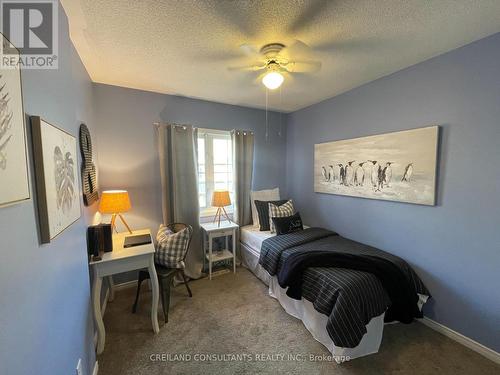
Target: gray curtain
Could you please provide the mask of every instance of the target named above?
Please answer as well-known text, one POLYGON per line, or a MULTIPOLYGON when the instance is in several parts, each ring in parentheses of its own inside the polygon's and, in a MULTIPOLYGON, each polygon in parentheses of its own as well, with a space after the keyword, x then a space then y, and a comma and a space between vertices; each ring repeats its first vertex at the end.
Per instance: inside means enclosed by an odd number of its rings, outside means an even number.
POLYGON ((241 226, 247 225, 252 223, 250 193, 252 184, 253 168, 254 136, 252 132, 237 130, 232 130, 232 138, 234 150, 234 159, 233 163, 234 167, 235 187, 235 207, 234 218, 235 222, 241 226))
POLYGON ((162 201, 163 223, 168 224, 174 222, 186 223, 193 227, 193 236, 190 248, 186 258, 185 274, 191 278, 200 278, 202 269, 203 259, 201 245, 199 219, 197 156, 197 130, 188 125, 167 125, 158 125, 158 145, 162 190, 162 201))

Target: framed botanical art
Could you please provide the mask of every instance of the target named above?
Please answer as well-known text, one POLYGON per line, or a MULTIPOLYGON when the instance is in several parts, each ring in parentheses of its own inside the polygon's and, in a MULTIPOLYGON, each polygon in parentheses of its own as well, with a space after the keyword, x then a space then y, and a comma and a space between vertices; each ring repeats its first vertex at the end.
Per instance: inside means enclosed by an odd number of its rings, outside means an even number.
POLYGON ((314 160, 314 188, 315 192, 394 201, 428 205, 435 205, 436 170, 439 128, 437 125, 428 127, 351 139, 328 142, 315 145, 314 160))
MULTIPOLYGON (((13 67, 8 67, 0 66, 0 182, 0 206, 7 205, 23 201, 30 198, 25 127, 25 119, 22 96, 21 74, 19 66, 13 67)), ((0 59, 4 58, 3 52, 6 46, 13 47, 8 40, 0 33, 1 40, 0 59)))
POLYGON ((70 134, 52 125, 38 117, 31 117, 35 171, 41 243, 48 243, 81 216, 81 212, 79 200, 80 194, 78 175, 76 138, 70 134))

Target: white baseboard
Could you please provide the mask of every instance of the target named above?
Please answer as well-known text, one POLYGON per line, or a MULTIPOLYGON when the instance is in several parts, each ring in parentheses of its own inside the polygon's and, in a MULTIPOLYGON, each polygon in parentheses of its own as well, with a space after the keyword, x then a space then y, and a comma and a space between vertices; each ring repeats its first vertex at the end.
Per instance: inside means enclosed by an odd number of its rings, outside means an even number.
MULTIPOLYGON (((131 288, 137 285, 137 280, 127 282, 114 285, 114 290, 116 291, 131 288)), ((109 298, 110 292, 109 288, 107 288, 103 303, 101 307, 101 313, 103 317, 104 317, 107 306, 107 305, 109 298)), ((94 346, 97 347, 97 329, 94 334, 94 346)))
POLYGON ((98 375, 99 365, 98 367, 98 362, 96 359, 96 362, 95 362, 93 370, 92 375, 98 375))
POLYGON ((496 363, 500 364, 500 353, 497 352, 477 342, 472 339, 461 334, 431 319, 426 317, 422 318, 424 319, 419 319, 419 322, 442 334, 463 345, 496 363))

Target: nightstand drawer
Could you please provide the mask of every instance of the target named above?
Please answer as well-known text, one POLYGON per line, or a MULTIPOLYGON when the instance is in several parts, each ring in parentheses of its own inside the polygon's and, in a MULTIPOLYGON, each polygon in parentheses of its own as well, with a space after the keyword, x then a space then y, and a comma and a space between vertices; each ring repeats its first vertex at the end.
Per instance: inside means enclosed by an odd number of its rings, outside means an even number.
POLYGON ((222 230, 211 231, 209 234, 212 238, 224 237, 233 234, 233 229, 220 229, 222 230))

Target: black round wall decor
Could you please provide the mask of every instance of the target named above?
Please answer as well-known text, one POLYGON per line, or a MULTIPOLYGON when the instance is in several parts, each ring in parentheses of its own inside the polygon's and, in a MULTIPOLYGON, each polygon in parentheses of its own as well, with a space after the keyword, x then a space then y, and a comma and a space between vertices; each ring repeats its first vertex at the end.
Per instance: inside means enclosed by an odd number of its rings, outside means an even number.
POLYGON ((96 178, 96 168, 92 160, 92 146, 90 132, 85 124, 81 124, 79 130, 80 149, 82 156, 82 184, 84 203, 87 206, 91 205, 99 199, 96 178))

